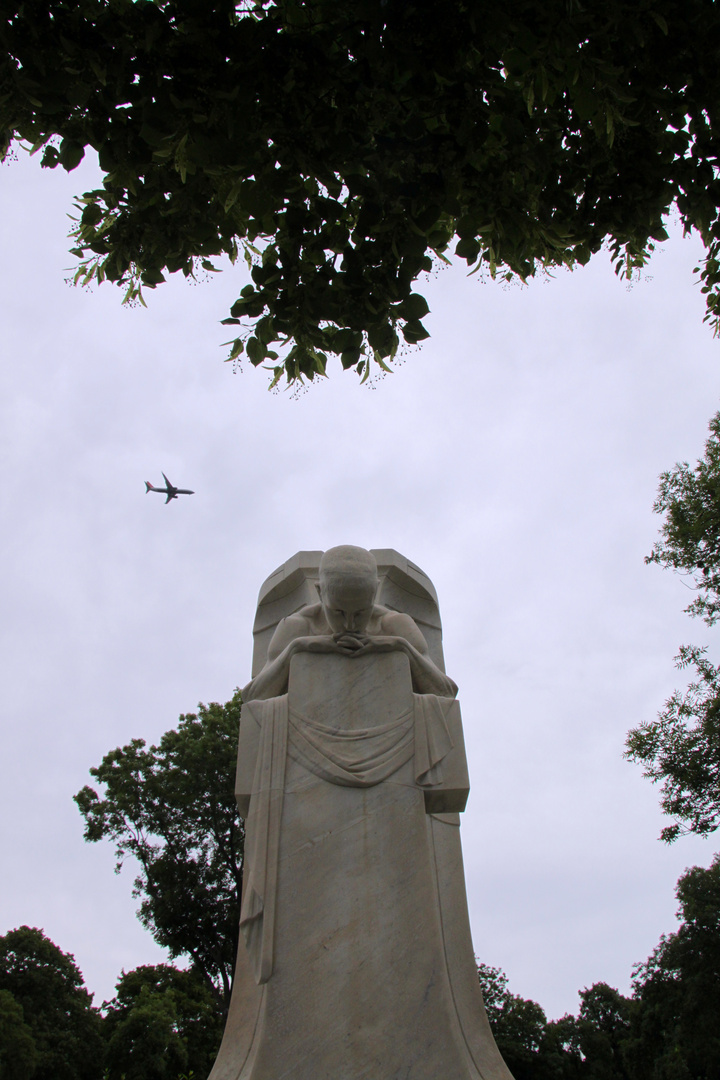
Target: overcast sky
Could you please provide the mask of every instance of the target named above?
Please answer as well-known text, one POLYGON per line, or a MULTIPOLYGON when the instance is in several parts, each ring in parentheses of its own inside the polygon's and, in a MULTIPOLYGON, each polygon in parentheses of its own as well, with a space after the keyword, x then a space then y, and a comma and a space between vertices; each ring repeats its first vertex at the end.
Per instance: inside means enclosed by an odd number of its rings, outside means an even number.
POLYGON ((131 868, 114 877, 111 847, 85 844, 73 797, 105 753, 137 736, 154 742, 200 701, 224 701, 249 678, 252 624, 258 589, 266 576, 297 551, 347 543, 397 549, 428 572, 439 593, 447 668, 460 687, 472 788, 462 832, 475 951, 481 960, 504 969, 513 992, 537 1000, 551 1018, 578 1009, 577 990, 603 979, 627 993, 632 970, 676 924, 674 886, 685 866, 710 863, 718 838, 661 845, 658 793, 622 755, 626 730, 655 715, 680 679, 672 660, 681 642, 714 643, 712 632, 682 613, 691 596, 684 581, 644 562, 660 522, 651 512, 660 471, 702 454, 709 419, 720 405, 720 345, 703 322, 703 299, 691 273, 701 247, 676 235, 653 259, 647 277, 628 291, 603 255, 574 274, 507 290, 452 268, 426 283, 431 340, 373 388, 338 370, 304 395, 268 394, 265 371, 232 372, 220 347, 229 332, 218 324, 245 281, 240 270, 194 286, 175 280, 148 294, 149 309, 124 309, 114 285, 86 292, 63 283, 73 262, 66 235, 73 194, 98 184, 92 166, 48 173, 25 156, 0 168, 2 261, 1 407, 2 691, 0 934, 20 924, 36 925, 76 958, 97 1003, 112 996, 118 973, 164 957, 135 916, 131 868), (169 505, 145 492, 143 480, 161 483, 160 471, 197 494, 169 505))

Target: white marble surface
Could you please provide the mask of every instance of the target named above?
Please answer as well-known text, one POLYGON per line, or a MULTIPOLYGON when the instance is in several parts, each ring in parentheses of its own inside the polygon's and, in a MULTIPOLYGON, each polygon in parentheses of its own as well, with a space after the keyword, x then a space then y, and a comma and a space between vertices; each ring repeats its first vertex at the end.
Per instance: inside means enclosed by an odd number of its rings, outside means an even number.
POLYGON ((288 661, 287 695, 249 702, 242 713, 237 793, 242 809, 248 810, 243 927, 228 1025, 212 1080, 510 1080, 487 1024, 476 975, 467 910, 457 812, 427 813, 462 809, 468 792, 459 706, 452 699, 414 693, 410 659, 403 651, 359 655, 300 651, 288 661), (317 754, 307 755, 293 745, 293 723, 318 737, 317 754))

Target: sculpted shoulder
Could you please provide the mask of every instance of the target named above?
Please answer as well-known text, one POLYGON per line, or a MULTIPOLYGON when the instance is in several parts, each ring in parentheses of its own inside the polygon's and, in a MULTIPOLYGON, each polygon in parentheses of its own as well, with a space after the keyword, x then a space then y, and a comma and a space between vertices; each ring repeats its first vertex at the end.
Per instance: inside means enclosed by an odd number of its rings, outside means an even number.
POLYGON ((424 636, 412 617, 404 613, 393 611, 386 608, 377 608, 382 613, 380 619, 381 633, 388 635, 403 638, 416 648, 424 656, 428 650, 424 636))
POLYGON ((267 663, 269 663, 281 654, 288 644, 297 638, 321 632, 318 625, 322 615, 322 604, 314 604, 306 607, 284 618, 278 625, 269 646, 267 663))
POLYGON ((325 617, 322 603, 318 602, 300 609, 294 616, 288 617, 298 620, 297 625, 299 626, 301 621, 305 628, 303 632, 307 634, 326 634, 330 631, 325 617))

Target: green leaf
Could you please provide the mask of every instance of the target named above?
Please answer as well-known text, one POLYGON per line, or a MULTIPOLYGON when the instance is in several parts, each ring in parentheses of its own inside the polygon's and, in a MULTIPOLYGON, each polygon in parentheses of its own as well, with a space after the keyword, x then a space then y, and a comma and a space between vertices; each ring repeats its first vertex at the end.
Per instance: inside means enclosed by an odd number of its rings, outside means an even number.
POLYGON ((351 348, 342 352, 340 357, 342 368, 345 370, 349 369, 357 365, 361 357, 361 348, 351 348))
POLYGON ((83 210, 81 218, 82 224, 94 227, 103 219, 103 210, 97 203, 91 203, 83 210))
POLYGON ((401 329, 405 341, 411 344, 415 344, 429 337, 429 334, 421 322, 415 320, 413 321, 408 321, 401 329))
POLYGON ((154 267, 148 269, 141 274, 142 284, 153 287, 165 281, 165 278, 162 272, 158 268, 154 267))
POLYGON ((273 373, 273 377, 269 385, 268 389, 272 390, 276 387, 285 371, 285 367, 282 364, 277 366, 272 369, 273 373))
POLYGON ((396 310, 404 318, 410 321, 417 321, 421 319, 429 313, 429 307, 424 297, 419 294, 412 293, 398 305, 396 310))
POLYGON ((455 249, 455 254, 461 258, 464 258, 469 264, 474 263, 481 251, 481 243, 473 237, 467 237, 459 240, 455 249))
POLYGON ((381 354, 377 350, 373 350, 373 358, 375 362, 386 373, 393 373, 393 369, 388 366, 385 362, 381 354))
POLYGON ((247 355, 254 367, 260 365, 265 357, 265 351, 264 347, 256 337, 252 336, 248 340, 245 347, 247 355))
POLYGON ((330 336, 329 341, 329 347, 336 353, 341 353, 357 349, 358 351, 362 344, 362 332, 347 329, 340 329, 330 336))
POLYGON ((84 158, 85 151, 82 144, 67 139, 63 139, 59 151, 59 160, 64 169, 69 172, 76 168, 84 158))
POLYGON ((41 167, 46 168, 55 168, 60 162, 60 157, 58 149, 54 146, 46 146, 41 161, 41 167))
POLYGON ((649 13, 664 35, 667 36, 669 32, 668 24, 663 16, 657 12, 651 10, 649 13))

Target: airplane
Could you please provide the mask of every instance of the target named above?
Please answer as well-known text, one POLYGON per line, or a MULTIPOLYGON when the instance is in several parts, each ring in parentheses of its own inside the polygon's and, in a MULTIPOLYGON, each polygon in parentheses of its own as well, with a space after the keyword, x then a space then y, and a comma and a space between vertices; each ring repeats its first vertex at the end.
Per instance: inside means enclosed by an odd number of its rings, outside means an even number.
POLYGON ((177 498, 181 494, 194 494, 194 491, 187 489, 181 489, 173 486, 164 473, 162 473, 164 479, 166 483, 166 488, 155 487, 152 483, 145 481, 146 487, 146 493, 152 491, 157 492, 162 494, 166 494, 166 505, 173 499, 177 498))

